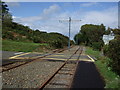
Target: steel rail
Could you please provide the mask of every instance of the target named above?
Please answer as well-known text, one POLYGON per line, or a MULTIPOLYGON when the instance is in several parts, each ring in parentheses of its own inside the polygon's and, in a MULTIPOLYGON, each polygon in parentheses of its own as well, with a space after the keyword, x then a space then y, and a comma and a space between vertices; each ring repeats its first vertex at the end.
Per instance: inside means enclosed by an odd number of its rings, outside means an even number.
POLYGON ((74 74, 73 73, 72 79, 68 87, 69 88, 71 88, 72 82, 75 75, 76 70, 78 65, 79 60, 83 50, 83 47, 81 47, 81 50, 77 59, 77 65, 76 63, 74 74))
MULTIPOLYGON (((7 69, 0 71, 3 72, 19 67, 25 65, 38 59, 44 58, 44 57, 55 54, 55 53, 59 53, 64 51, 68 49, 66 48, 64 49, 60 49, 62 50, 57 49, 53 51, 53 52, 49 54, 45 54, 45 55, 31 60, 27 62, 20 64, 16 66, 10 67, 12 68, 7 68, 7 69)), ((73 48, 73 47, 74 46, 70 47, 73 48)), ((8 65, 10 65, 9 63, 8 65)), ((7 65, 6 64, 6 66, 7 66, 7 65)))
POLYGON ((79 48, 66 60, 64 64, 63 63, 57 71, 55 71, 55 73, 51 76, 50 77, 50 78, 43 83, 39 88, 39 90, 43 90, 46 85, 50 82, 59 71, 66 65, 69 60, 70 59, 71 59, 73 55, 77 53, 77 52, 80 48, 80 45, 79 48))

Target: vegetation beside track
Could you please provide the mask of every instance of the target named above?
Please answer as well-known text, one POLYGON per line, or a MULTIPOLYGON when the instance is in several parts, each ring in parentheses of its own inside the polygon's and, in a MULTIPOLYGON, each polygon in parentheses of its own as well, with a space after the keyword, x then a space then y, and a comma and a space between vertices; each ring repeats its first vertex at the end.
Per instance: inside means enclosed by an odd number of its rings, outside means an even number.
POLYGON ((33 51, 42 52, 44 48, 45 50, 46 48, 50 49, 49 45, 45 43, 43 44, 38 43, 34 43, 26 42, 28 43, 23 42, 19 42, 10 40, 2 40, 2 50, 5 51, 13 51, 26 52, 32 52, 33 51), (41 48, 40 49, 40 47, 41 47, 41 48))
POLYGON ((96 66, 99 70, 102 76, 104 77, 106 84, 105 88, 120 88, 120 86, 118 85, 120 77, 112 71, 111 67, 108 67, 108 66, 110 59, 109 58, 102 55, 100 51, 96 51, 89 47, 87 47, 86 50, 86 54, 88 54, 96 58, 97 60, 95 62, 96 66))

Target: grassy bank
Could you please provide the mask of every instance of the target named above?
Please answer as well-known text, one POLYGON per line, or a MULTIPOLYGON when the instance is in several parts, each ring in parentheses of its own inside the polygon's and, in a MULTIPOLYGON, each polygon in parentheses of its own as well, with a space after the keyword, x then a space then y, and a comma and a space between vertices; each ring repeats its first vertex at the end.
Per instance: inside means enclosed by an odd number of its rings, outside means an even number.
POLYGON ((2 50, 5 51, 12 51, 25 52, 29 52, 36 51, 41 52, 44 47, 48 46, 48 44, 44 44, 34 43, 30 43, 26 42, 28 43, 24 42, 19 42, 8 40, 2 40, 2 50), (43 48, 40 48, 41 47, 43 48))
POLYGON ((91 55, 97 59, 97 61, 95 61, 96 66, 99 70, 102 76, 104 77, 106 84, 105 88, 120 88, 119 84, 118 86, 119 79, 120 79, 118 75, 117 75, 112 71, 110 67, 107 66, 107 64, 108 64, 110 59, 102 55, 101 54, 99 51, 95 51, 91 48, 87 47, 86 50, 86 54, 87 54, 91 55))

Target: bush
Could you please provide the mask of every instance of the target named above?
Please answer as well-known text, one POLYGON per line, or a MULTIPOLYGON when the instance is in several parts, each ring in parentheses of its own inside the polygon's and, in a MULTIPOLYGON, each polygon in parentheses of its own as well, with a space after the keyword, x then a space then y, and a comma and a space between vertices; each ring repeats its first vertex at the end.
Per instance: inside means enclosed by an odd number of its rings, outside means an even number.
POLYGON ((112 40, 109 42, 109 46, 105 46, 104 49, 104 54, 108 56, 110 59, 111 57, 111 61, 109 62, 109 66, 113 68, 111 69, 116 72, 116 73, 120 75, 120 66, 118 65, 120 62, 120 40, 114 39, 116 40, 112 40))
POLYGON ((59 40, 54 40, 56 41, 49 42, 50 46, 52 47, 59 48, 63 48, 62 42, 59 40))
POLYGON ((110 45, 104 45, 103 50, 104 55, 107 56, 108 56, 108 54, 109 48, 108 50, 109 46, 110 45))
POLYGON ((101 42, 93 42, 92 45, 93 49, 96 50, 101 50, 101 48, 103 45, 103 43, 101 42))
POLYGON ((6 38, 12 40, 14 39, 13 33, 12 35, 12 32, 8 31, 4 33, 3 32, 2 37, 4 39, 6 38))

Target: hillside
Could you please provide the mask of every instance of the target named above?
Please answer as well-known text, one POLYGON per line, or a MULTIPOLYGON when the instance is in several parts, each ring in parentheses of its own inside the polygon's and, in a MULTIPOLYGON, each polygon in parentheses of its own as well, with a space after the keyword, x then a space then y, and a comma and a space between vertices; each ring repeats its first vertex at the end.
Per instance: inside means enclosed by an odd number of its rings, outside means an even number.
MULTIPOLYGON (((12 16, 9 12, 9 9, 7 5, 3 2, 2 3, 2 15, 3 13, 2 18, 2 40, 7 40, 21 42, 39 43, 40 44, 44 43, 48 44, 48 46, 55 48, 62 48, 68 45, 68 37, 63 35, 59 33, 54 33, 56 32, 49 33, 38 30, 33 30, 27 26, 25 26, 21 24, 14 22, 13 23, 12 16)), ((73 44, 73 41, 72 42, 73 44)))
POLYGON ((54 47, 57 48, 64 48, 62 47, 67 46, 68 41, 68 37, 63 35, 59 33, 53 33, 55 32, 50 33, 44 32, 37 30, 33 30, 28 27, 29 26, 24 26, 15 22, 13 22, 12 21, 11 26, 8 27, 8 25, 3 25, 3 29, 1 30, 3 30, 2 37, 4 39, 16 41, 26 42, 41 43, 45 43, 49 44, 49 45, 54 47))

